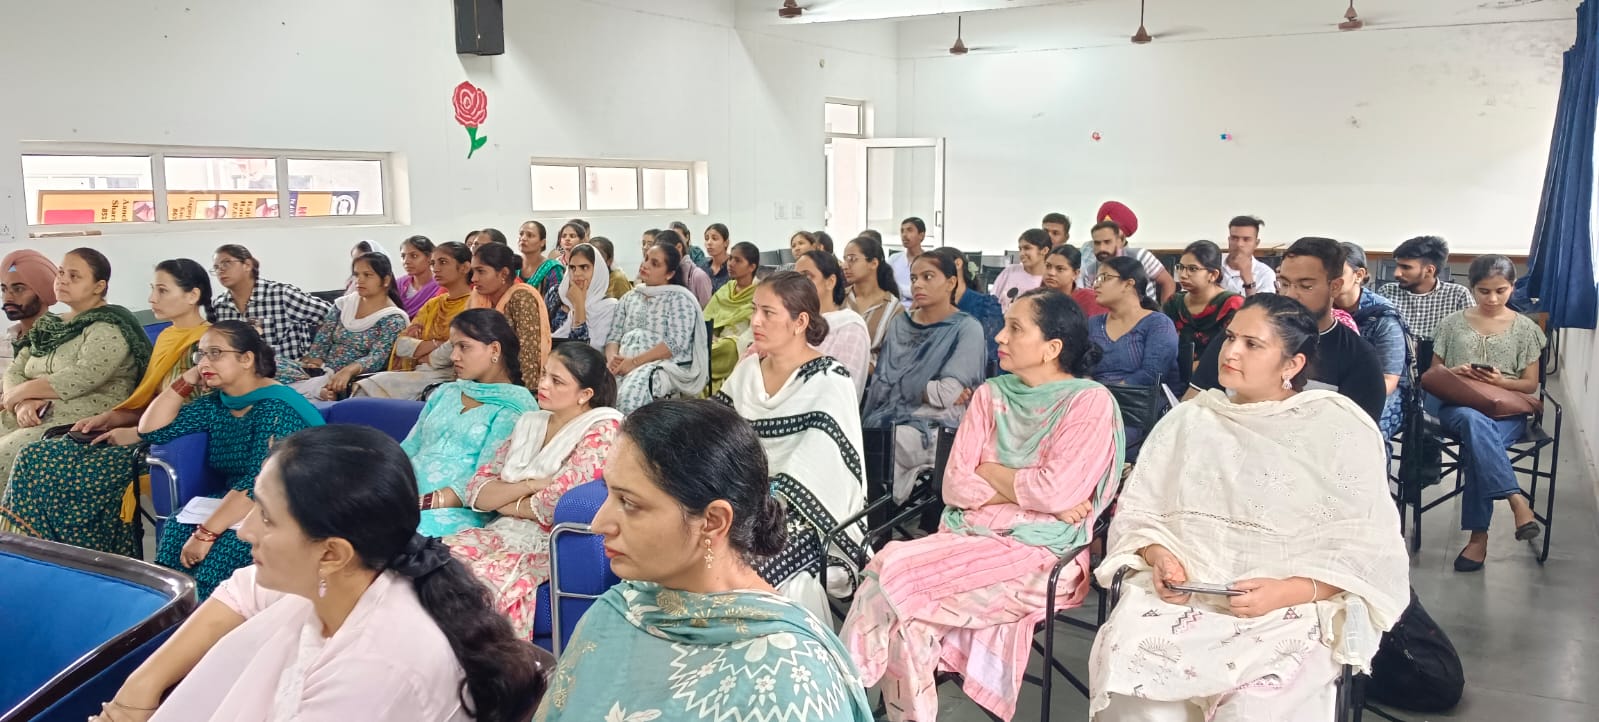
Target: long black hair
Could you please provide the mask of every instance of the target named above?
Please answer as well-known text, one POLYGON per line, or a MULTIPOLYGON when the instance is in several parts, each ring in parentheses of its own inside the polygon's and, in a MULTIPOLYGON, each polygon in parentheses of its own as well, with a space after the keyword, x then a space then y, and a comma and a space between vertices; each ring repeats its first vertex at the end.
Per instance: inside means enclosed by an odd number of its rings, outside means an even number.
POLYGON ((1016 301, 1030 301, 1033 321, 1039 328, 1045 340, 1061 340, 1062 349, 1057 359, 1060 369, 1078 378, 1088 379, 1102 356, 1101 350, 1090 338, 1087 317, 1077 302, 1066 294, 1054 288, 1040 287, 1021 294, 1016 301))
POLYGON ((390 436, 370 426, 330 425, 301 430, 284 439, 271 455, 280 473, 289 512, 309 540, 339 538, 349 542, 363 568, 377 572, 392 571, 410 580, 419 602, 446 639, 466 675, 457 693, 469 716, 487 722, 518 722, 529 717, 546 687, 529 643, 517 637, 508 620, 496 610, 488 590, 439 540, 418 536, 417 479, 404 451, 390 436), (348 484, 328 484, 330 478, 345 480, 348 484))
POLYGON ((211 320, 212 291, 207 270, 199 262, 186 258, 164 260, 155 267, 155 271, 165 273, 173 278, 183 293, 198 290, 200 295, 198 305, 203 318, 211 320))
POLYGON ((836 257, 832 253, 818 250, 805 253, 801 257, 810 260, 816 267, 820 275, 824 278, 833 278, 835 282, 832 295, 834 305, 840 307, 844 305, 847 293, 847 284, 844 280, 841 267, 836 257))
POLYGON ((450 328, 482 344, 499 343, 501 348, 501 361, 512 383, 520 385, 524 382, 520 360, 521 342, 513 327, 503 314, 493 309, 469 309, 458 314, 450 323, 450 328))
POLYGON ((1284 346, 1283 356, 1285 360, 1302 353, 1307 361, 1299 372, 1289 381, 1294 391, 1303 390, 1317 362, 1320 325, 1318 320, 1300 301, 1274 293, 1258 293, 1248 298, 1240 310, 1259 308, 1263 310, 1284 346))
POLYGON ((881 240, 868 235, 862 235, 849 242, 845 249, 847 255, 849 245, 854 245, 865 260, 869 262, 876 261, 876 282, 880 289, 886 291, 896 297, 901 296, 893 268, 889 264, 884 253, 881 240))
POLYGON ((234 351, 252 354, 254 359, 253 370, 255 375, 262 378, 271 379, 276 376, 278 368, 275 359, 275 351, 263 338, 252 324, 239 320, 224 320, 212 325, 206 332, 219 334, 228 340, 234 351))
POLYGON ((1117 256, 1109 259, 1100 265, 1113 271, 1123 279, 1133 281, 1134 291, 1139 299, 1141 307, 1150 311, 1160 311, 1159 307, 1155 300, 1149 297, 1148 290, 1150 283, 1148 276, 1141 262, 1130 256, 1117 256))
MULTIPOLYGON (((942 274, 957 280, 956 287, 951 291, 950 300, 951 305, 957 305, 960 291, 960 271, 961 265, 958 260, 959 251, 949 247, 943 247, 922 253, 922 256, 933 262, 942 274)), ((912 264, 923 259, 919 256, 912 264)), ((913 270, 912 277, 915 275, 913 270)))
POLYGON ((409 246, 425 256, 430 256, 436 247, 434 243, 427 237, 422 235, 414 235, 403 240, 400 246, 409 246))
POLYGON ((1194 257, 1198 265, 1214 275, 1211 282, 1216 285, 1221 285, 1224 278, 1223 266, 1224 256, 1217 244, 1208 240, 1198 240, 1188 245, 1183 251, 1183 255, 1190 255, 1194 257))
MULTIPOLYGON (((667 270, 671 277, 671 284, 687 287, 688 270, 684 253, 684 243, 675 231, 668 229, 660 231, 652 248, 661 250, 665 258, 667 270)), ((648 248, 645 253, 647 261, 648 248)))
POLYGON ((351 264, 351 272, 354 276, 356 263, 366 263, 373 273, 379 277, 381 281, 387 282, 387 296, 396 307, 404 308, 404 301, 399 292, 397 280, 393 272, 392 264, 386 255, 376 252, 367 252, 356 257, 351 264))
MULTIPOLYGON (((570 372, 580 389, 588 389, 594 394, 588 403, 591 408, 615 407, 617 402, 617 382, 607 365, 605 357, 600 351, 585 343, 561 343, 550 351, 551 358, 556 359, 570 372)), ((545 369, 550 368, 546 362, 545 369)))
POLYGON ((725 500, 733 507, 733 519, 728 536, 729 544, 747 564, 779 553, 786 542, 785 512, 780 502, 771 494, 765 452, 753 427, 727 404, 707 399, 666 399, 649 404, 627 415, 619 431, 636 446, 649 477, 690 515, 700 516, 713 501, 725 500))
POLYGON ((508 245, 498 242, 492 242, 479 245, 474 254, 474 258, 495 271, 509 271, 507 286, 519 282, 519 273, 522 268, 523 260, 508 245))

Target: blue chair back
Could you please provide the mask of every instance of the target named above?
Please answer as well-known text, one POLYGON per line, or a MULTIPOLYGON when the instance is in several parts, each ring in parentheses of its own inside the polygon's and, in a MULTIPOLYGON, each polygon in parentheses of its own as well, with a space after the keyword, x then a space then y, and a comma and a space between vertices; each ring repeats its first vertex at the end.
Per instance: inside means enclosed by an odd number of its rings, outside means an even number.
POLYGON ((225 480, 207 465, 208 433, 198 433, 181 437, 168 444, 152 445, 146 458, 151 478, 151 499, 156 518, 156 530, 158 537, 166 519, 177 513, 189 499, 225 491, 225 480))
POLYGON ((156 341, 161 332, 173 325, 170 321, 162 321, 149 324, 144 326, 147 335, 152 344, 156 341))
POLYGON ((410 400, 363 397, 356 397, 337 402, 322 412, 328 423, 351 424, 370 426, 383 431, 398 441, 403 441, 415 425, 424 406, 422 402, 410 400))
POLYGON ((0 656, 0 722, 27 720, 80 720, 99 712, 99 704, 113 696, 128 674, 167 638, 196 606, 193 581, 184 574, 139 561, 31 538, 0 534, 0 610, 0 647, 11 652, 0 656))
POLYGON ((600 479, 574 487, 562 496, 555 509, 551 539, 551 580, 538 589, 534 636, 534 643, 548 646, 558 654, 563 641, 570 639, 579 620, 597 597, 619 582, 605 555, 602 537, 591 532, 589 525, 608 495, 605 485, 600 479))

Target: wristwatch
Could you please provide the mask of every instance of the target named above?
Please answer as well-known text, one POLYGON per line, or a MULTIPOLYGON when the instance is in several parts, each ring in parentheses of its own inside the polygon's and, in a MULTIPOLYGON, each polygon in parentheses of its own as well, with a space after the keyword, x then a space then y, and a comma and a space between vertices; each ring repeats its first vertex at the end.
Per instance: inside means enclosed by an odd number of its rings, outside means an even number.
POLYGON ((1251 282, 1242 284, 1242 288, 1246 291, 1250 291, 1255 289, 1256 283, 1251 282))

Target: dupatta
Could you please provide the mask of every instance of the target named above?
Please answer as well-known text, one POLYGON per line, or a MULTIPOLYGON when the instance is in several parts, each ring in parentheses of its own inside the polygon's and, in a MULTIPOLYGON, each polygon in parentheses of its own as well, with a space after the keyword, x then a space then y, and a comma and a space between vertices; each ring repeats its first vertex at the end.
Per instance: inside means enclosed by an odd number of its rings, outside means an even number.
POLYGON ((1310 577, 1346 591, 1316 605, 1338 662, 1365 669, 1376 650, 1380 633, 1390 628, 1409 603, 1409 562, 1387 481, 1387 452, 1381 433, 1368 415, 1341 394, 1319 390, 1303 391, 1283 401, 1236 404, 1220 390, 1209 390, 1175 408, 1154 428, 1120 497, 1105 560, 1096 569, 1100 582, 1108 587, 1120 566, 1149 570, 1137 551, 1153 543, 1166 547, 1183 563, 1189 578, 1218 584, 1246 578, 1310 577))
MULTIPOLYGON (((608 296, 610 271, 601 254, 595 253, 594 268, 585 297, 585 311, 590 345, 602 350, 608 341, 619 301, 608 296)), ((559 280, 558 293, 561 300, 570 309, 572 280, 568 272, 559 280)), ((555 338, 569 338, 573 329, 573 320, 569 312, 561 325, 551 334, 555 338)))
POLYGON ((29 349, 32 356, 39 357, 50 355, 61 346, 78 337, 90 326, 96 323, 109 323, 123 336, 138 373, 143 375, 149 363, 152 345, 143 327, 128 309, 119 305, 107 304, 83 311, 67 322, 55 313, 46 313, 40 316, 29 331, 15 342, 14 351, 19 353, 24 349, 29 349))
POLYGON ((168 327, 160 333, 155 343, 146 372, 138 385, 129 397, 114 410, 135 411, 144 410, 170 381, 173 371, 182 367, 185 371, 191 364, 190 351, 210 327, 209 323, 202 323, 196 326, 186 328, 168 327))
POLYGON ((704 319, 712 322, 713 328, 719 331, 725 328, 732 328, 749 321, 753 314, 753 299, 758 283, 753 282, 743 290, 738 290, 735 282, 730 281, 715 292, 704 309, 704 319))
POLYGON ((387 367, 388 371, 415 371, 419 361, 413 356, 417 345, 428 340, 443 344, 449 341, 449 327, 455 316, 466 310, 471 299, 471 293, 452 299, 447 295, 439 295, 427 300, 412 320, 412 325, 421 328, 420 338, 403 335, 397 339, 387 367))
POLYGON ((410 316, 415 317, 420 311, 440 290, 440 286, 430 275, 428 281, 420 286, 415 286, 413 277, 405 275, 399 282, 404 311, 410 316))
POLYGON ((253 391, 240 396, 231 396, 222 392, 217 393, 221 404, 230 411, 240 411, 251 407, 264 400, 276 400, 287 404, 309 426, 324 426, 325 421, 320 411, 299 393, 290 387, 274 381, 253 391))
MULTIPOLYGON (((862 408, 865 427, 880 427, 908 424, 926 431, 932 426, 930 419, 915 416, 915 412, 923 406, 927 383, 940 378, 953 378, 964 388, 975 388, 982 383, 986 355, 979 323, 966 313, 957 311, 941 321, 925 325, 917 322, 908 314, 896 316, 884 338, 862 408), (975 346, 964 345, 975 339, 975 346)), ((944 416, 959 419, 959 412, 949 408, 944 416)))
POLYGON ((773 593, 752 591, 699 594, 666 589, 654 583, 625 580, 603 594, 585 616, 563 653, 535 719, 550 722, 567 719, 632 721, 705 719, 723 722, 840 722, 871 722, 872 716, 858 672, 836 636, 796 603, 773 593))
MULTIPOLYGON (((523 283, 513 282, 504 291, 497 302, 492 302, 485 296, 474 290, 470 296, 469 307, 473 309, 490 309, 498 311, 508 319, 515 328, 515 321, 511 319, 507 309, 516 294, 526 294, 534 300, 537 306, 537 317, 535 321, 539 323, 539 358, 547 358, 551 347, 551 336, 548 332, 548 310, 542 295, 530 286, 523 283)), ((516 329, 521 336, 523 329, 516 329)), ((524 347, 526 340, 524 335, 524 347)))

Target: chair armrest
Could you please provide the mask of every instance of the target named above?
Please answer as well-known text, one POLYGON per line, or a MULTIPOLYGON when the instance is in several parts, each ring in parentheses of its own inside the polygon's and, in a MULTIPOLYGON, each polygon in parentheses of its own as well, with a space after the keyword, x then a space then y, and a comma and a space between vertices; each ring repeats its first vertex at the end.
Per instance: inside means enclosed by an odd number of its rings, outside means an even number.
POLYGON ((1110 591, 1110 599, 1109 603, 1112 610, 1119 603, 1121 594, 1122 585, 1125 577, 1132 569, 1130 566, 1123 565, 1116 573, 1113 579, 1110 591))
POLYGON ((145 459, 152 473, 152 505, 158 516, 170 518, 176 515, 190 499, 217 490, 222 482, 207 465, 208 434, 198 433, 181 437, 168 444, 149 446, 145 459), (164 475, 165 479, 156 478, 164 475))

